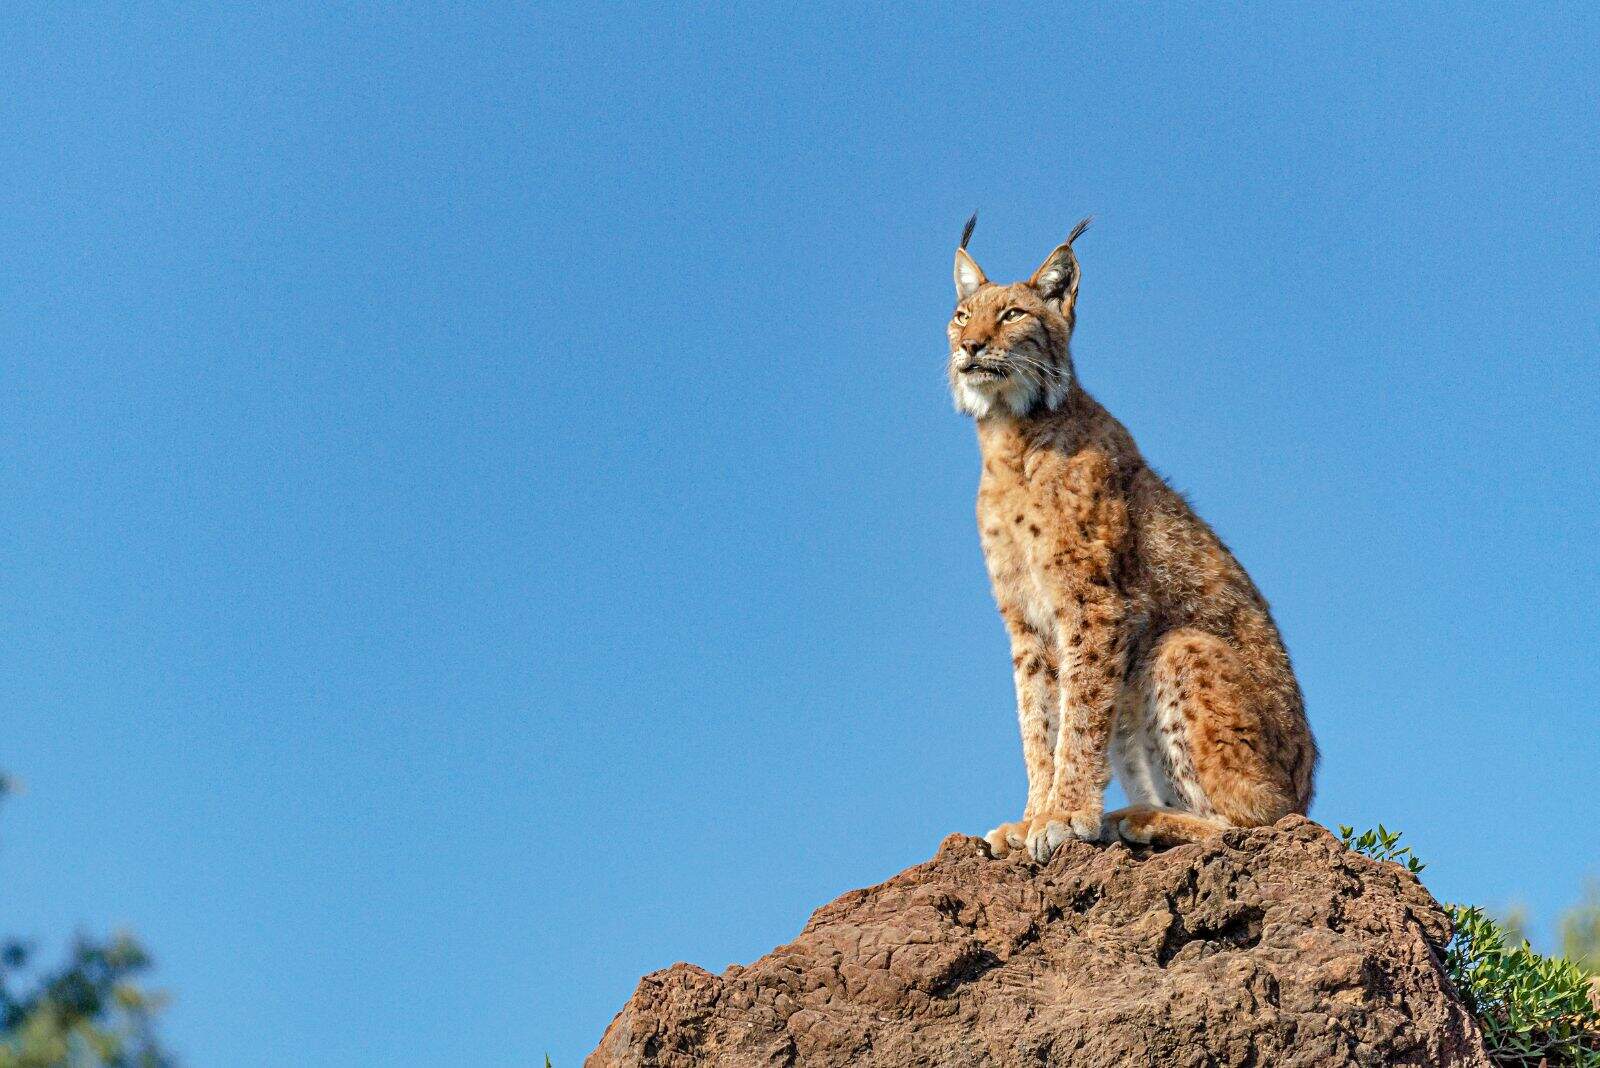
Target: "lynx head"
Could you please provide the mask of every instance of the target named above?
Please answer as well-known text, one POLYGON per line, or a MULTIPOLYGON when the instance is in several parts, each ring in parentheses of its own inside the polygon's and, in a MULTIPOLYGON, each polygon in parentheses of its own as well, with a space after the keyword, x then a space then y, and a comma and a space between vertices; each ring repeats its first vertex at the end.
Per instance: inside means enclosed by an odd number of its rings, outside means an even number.
POLYGON ((980 419, 996 411, 1024 415, 1039 408, 1056 409, 1068 394, 1074 375, 1069 350, 1080 271, 1072 246, 1092 221, 1087 217, 1072 230, 1066 242, 1055 249, 1028 281, 1001 285, 991 283, 966 249, 977 215, 967 223, 955 260, 955 281, 958 304, 948 328, 950 351, 948 372, 957 409, 980 419))

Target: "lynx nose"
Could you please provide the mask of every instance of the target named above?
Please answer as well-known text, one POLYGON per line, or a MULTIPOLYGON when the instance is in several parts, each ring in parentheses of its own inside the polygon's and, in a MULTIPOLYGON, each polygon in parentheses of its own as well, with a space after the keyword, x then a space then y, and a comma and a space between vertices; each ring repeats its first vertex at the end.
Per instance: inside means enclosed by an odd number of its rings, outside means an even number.
POLYGON ((970 359, 978 356, 986 346, 986 342, 974 339, 966 339, 961 342, 961 347, 970 359))

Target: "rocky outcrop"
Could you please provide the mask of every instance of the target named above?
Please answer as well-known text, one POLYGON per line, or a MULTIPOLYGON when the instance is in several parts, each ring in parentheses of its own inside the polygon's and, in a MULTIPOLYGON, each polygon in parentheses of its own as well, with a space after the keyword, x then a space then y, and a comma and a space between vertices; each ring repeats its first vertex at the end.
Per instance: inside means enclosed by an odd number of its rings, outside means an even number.
POLYGON ((952 835, 933 859, 874 887, 850 892, 816 912, 797 939, 753 963, 715 975, 685 963, 646 976, 587 1061, 589 1068, 785 1065, 807 1066, 1292 1065, 1488 1065, 1477 1027, 1451 990, 1439 960, 1450 926, 1440 907, 1407 871, 1350 853, 1320 826, 1292 816, 1272 828, 1231 831, 1212 841, 1161 852, 1070 842, 1043 866, 1020 855, 994 861, 981 840, 952 835))

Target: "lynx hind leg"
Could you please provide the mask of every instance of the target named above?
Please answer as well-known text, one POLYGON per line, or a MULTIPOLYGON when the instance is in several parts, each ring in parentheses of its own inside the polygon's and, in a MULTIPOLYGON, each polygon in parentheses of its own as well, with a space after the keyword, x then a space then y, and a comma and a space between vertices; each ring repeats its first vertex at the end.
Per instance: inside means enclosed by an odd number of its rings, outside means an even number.
POLYGON ((1117 836, 1131 843, 1169 846, 1199 841, 1217 834, 1231 826, 1227 821, 1215 816, 1201 816, 1183 811, 1164 809, 1148 805, 1134 805, 1107 814, 1104 821, 1105 837, 1117 836))
MULTIPOLYGON (((1247 672, 1234 649, 1220 637, 1196 630, 1178 630, 1167 635, 1158 645, 1151 664, 1149 683, 1155 729, 1178 796, 1188 816, 1220 822, 1220 826, 1256 826, 1269 824, 1299 807, 1280 749, 1284 745, 1257 711, 1273 698, 1247 672)), ((1175 820, 1155 809, 1127 819, 1134 831, 1150 830, 1155 835, 1201 830, 1200 824, 1175 820)))

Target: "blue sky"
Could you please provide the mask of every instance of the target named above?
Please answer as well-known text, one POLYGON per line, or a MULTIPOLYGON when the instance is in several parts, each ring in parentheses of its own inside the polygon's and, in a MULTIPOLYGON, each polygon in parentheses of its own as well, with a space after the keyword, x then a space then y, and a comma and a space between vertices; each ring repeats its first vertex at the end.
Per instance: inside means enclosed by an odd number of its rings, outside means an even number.
POLYGON ((1088 212, 1076 354, 1082 377, 1244 560, 1278 612, 1324 753, 1315 818, 1405 828, 1441 897, 1556 912, 1600 864, 1597 626, 1600 209, 1599 18, 1574 6, 1533 19, 1501 7, 1064 8, 641 8, 305 6, 301 9, 52 7, 12 15, 1 64, 0 403, 0 691, 9 713, 2 766, 27 784, 0 816, 6 929, 46 937, 127 925, 148 940, 174 997, 166 1034, 191 1065, 578 1064, 642 973, 683 958, 718 970, 790 938, 815 906, 928 857, 942 836, 1013 818, 1024 794, 1004 634, 991 606, 972 518, 977 448, 941 380, 952 250, 968 212, 983 212, 972 250, 993 278, 1023 277, 1088 212))

